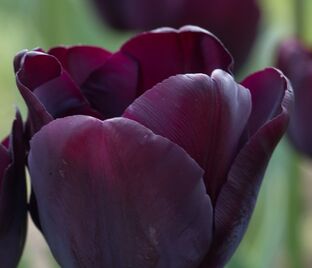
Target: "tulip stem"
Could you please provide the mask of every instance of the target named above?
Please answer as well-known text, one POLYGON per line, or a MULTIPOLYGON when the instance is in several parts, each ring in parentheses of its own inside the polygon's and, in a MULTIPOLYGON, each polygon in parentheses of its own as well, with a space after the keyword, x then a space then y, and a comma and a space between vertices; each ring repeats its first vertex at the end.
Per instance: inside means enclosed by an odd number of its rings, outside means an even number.
POLYGON ((299 157, 296 152, 291 151, 291 158, 288 188, 289 189, 288 200, 288 216, 287 223, 288 221, 287 235, 288 233, 287 242, 287 248, 289 259, 289 263, 291 268, 297 268, 304 267, 303 263, 301 246, 300 235, 301 211, 301 190, 300 188, 301 182, 299 165, 300 161, 299 157))
POLYGON ((304 31, 305 33, 304 24, 305 24, 304 21, 304 0, 293 0, 294 5, 295 17, 295 29, 297 37, 303 39, 304 37, 304 31))

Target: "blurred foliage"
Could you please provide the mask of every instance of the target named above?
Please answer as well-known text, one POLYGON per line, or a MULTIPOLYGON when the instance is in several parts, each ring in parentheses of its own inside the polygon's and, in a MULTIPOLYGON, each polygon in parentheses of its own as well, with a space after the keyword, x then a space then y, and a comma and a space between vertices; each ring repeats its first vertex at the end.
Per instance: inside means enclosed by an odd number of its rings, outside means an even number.
MULTIPOLYGON (((14 112, 14 105, 20 107, 25 118, 25 107, 16 88, 12 62, 14 55, 19 51, 25 48, 31 49, 39 46, 45 49, 60 44, 90 44, 102 46, 110 50, 116 50, 124 40, 128 39, 132 34, 121 34, 103 26, 94 15, 86 0, 0 0, 0 24, 1 28, 0 59, 0 137, 4 137, 9 131, 14 112)), ((296 182, 292 176, 297 168, 293 155, 285 140, 278 147, 269 166, 260 194, 256 209, 246 236, 228 267, 233 268, 245 268, 286 267, 284 261, 288 255, 287 244, 300 245, 295 241, 286 240, 291 238, 296 240, 296 234, 293 227, 298 225, 299 216, 297 209, 296 182)), ((247 74, 273 64, 276 45, 281 39, 294 33, 295 29, 294 7, 297 0, 259 0, 263 10, 263 17, 259 36, 249 61, 238 77, 243 78, 247 74)), ((19 268, 36 267, 43 267, 34 265, 34 259, 39 253, 41 257, 46 258, 44 267, 56 267, 42 239, 39 235, 35 245, 28 241, 25 253, 19 268)), ((312 21, 312 16, 308 16, 312 10, 312 1, 305 0, 305 7, 303 17, 304 24, 303 31, 306 42, 312 42, 312 32, 309 27, 312 21)), ((32 240, 34 235, 38 236, 38 232, 30 231, 28 240, 32 240)), ((291 267, 301 267, 294 261, 291 267)), ((297 251, 293 247, 292 251, 297 251)))

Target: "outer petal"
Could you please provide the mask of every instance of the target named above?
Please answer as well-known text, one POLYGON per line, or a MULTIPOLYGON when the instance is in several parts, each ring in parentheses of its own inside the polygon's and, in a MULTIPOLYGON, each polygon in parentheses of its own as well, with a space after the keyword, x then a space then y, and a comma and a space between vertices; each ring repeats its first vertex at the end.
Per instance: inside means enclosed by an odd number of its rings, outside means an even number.
POLYGON ((252 105, 253 109, 250 117, 247 130, 248 132, 248 137, 252 136, 257 130, 267 122, 276 116, 281 112, 281 104, 285 96, 285 91, 289 85, 287 80, 284 76, 279 70, 272 68, 268 68, 261 71, 255 73, 246 78, 242 83, 242 85, 249 89, 251 93, 252 99, 252 105))
POLYGON ((23 141, 23 124, 20 115, 17 113, 17 117, 13 124, 12 133, 10 139, 11 141, 8 152, 1 144, 0 147, 0 200, 0 259, 1 267, 17 267, 24 245, 26 233, 27 221, 27 206, 26 185, 24 168, 25 152, 23 141), (11 163, 7 163, 9 159, 11 163))
POLYGON ((55 257, 62 267, 197 267, 210 245, 212 228, 212 207, 201 178, 202 170, 181 148, 162 137, 156 135, 138 123, 125 119, 111 119, 103 122, 93 118, 82 116, 74 116, 52 121, 33 137, 29 159, 30 173, 39 207, 39 214, 44 233, 55 257))
POLYGON ((188 73, 205 73, 209 75, 215 69, 229 70, 232 65, 232 59, 230 55, 219 40, 212 34, 200 28, 193 26, 186 26, 179 30, 175 30, 170 28, 162 28, 155 31, 144 33, 133 38, 122 46, 121 51, 131 57, 138 61, 140 68, 139 87, 138 94, 140 94, 172 75, 188 73))
POLYGON ((41 129, 41 127, 53 120, 53 117, 48 113, 46 109, 37 97, 26 87, 20 82, 18 78, 17 79, 17 83, 21 94, 24 99, 26 104, 28 108, 28 114, 29 112, 28 119, 26 125, 26 137, 28 141, 32 135, 41 129))
POLYGON ((73 46, 69 47, 55 47, 49 50, 48 54, 55 56, 61 63, 64 68, 69 72, 71 76, 79 86, 82 85, 91 73, 102 65, 111 55, 111 53, 104 49, 98 47, 90 46, 73 46))
MULTIPOLYGON (((281 101, 278 94, 271 94, 271 98, 275 95, 275 102, 272 102, 270 110, 276 112, 270 112, 271 118, 267 118, 263 125, 259 128, 242 149, 236 158, 232 166, 225 184, 219 194, 215 208, 215 228, 213 244, 210 251, 201 267, 222 267, 232 255, 240 242, 245 232, 252 214, 264 173, 272 153, 277 144, 285 132, 287 128, 289 117, 288 112, 293 100, 291 87, 286 78, 279 71, 269 70, 265 70, 261 73, 256 74, 247 79, 263 79, 266 75, 271 77, 269 80, 274 78, 278 80, 271 84, 274 86, 280 84, 284 85, 284 95, 281 101), (278 109, 275 105, 280 100, 278 109), (277 108, 279 112, 276 115, 277 108)), ((257 93, 259 98, 264 98, 262 102, 266 103, 267 94, 258 94, 260 89, 256 83, 248 83, 257 87, 250 89, 252 93, 257 93)), ((260 113, 265 112, 260 105, 255 105, 253 113, 260 113)), ((280 91, 279 87, 270 89, 280 91)), ((267 91, 268 89, 262 87, 261 91, 267 91)), ((256 121, 259 119, 252 116, 256 121)), ((264 83, 263 85, 268 86, 264 83)))
POLYGON ((247 124, 251 110, 251 100, 249 91, 236 83, 230 75, 221 70, 217 70, 212 73, 211 79, 209 76, 201 74, 185 75, 179 75, 168 79, 146 92, 133 103, 125 112, 123 116, 134 120, 146 126, 156 133, 168 138, 186 150, 197 162, 205 171, 204 177, 207 190, 213 201, 214 201, 225 179, 234 158, 240 148, 240 138, 247 124))
POLYGON ((17 80, 17 84, 19 87, 26 87, 38 98, 45 108, 53 117, 62 117, 66 115, 79 113, 82 114, 89 114, 94 116, 97 114, 90 108, 88 103, 78 88, 63 69, 58 60, 54 57, 41 52, 31 51, 32 52, 25 53, 19 70, 16 75, 17 80))
POLYGON ((1 144, 0 147, 0 189, 1 191, 2 181, 6 172, 7 167, 8 167, 11 162, 10 156, 6 148, 1 144))

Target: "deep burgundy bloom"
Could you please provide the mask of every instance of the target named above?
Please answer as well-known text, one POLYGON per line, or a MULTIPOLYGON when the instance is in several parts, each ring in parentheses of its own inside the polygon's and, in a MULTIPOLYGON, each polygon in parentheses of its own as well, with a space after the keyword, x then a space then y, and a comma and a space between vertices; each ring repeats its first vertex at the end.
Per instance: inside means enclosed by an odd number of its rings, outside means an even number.
POLYGON ((168 28, 142 34, 130 40, 115 54, 95 47, 59 47, 46 52, 40 51, 23 52, 16 56, 15 66, 18 86, 29 108, 29 121, 31 141, 28 162, 34 192, 37 202, 39 217, 38 221, 55 257, 62 267, 222 267, 233 254, 244 234, 251 216, 266 166, 274 149, 287 127, 288 119, 288 106, 292 99, 291 90, 287 80, 278 70, 270 68, 251 75, 240 84, 236 83, 230 73, 231 57, 221 44, 213 35, 198 28, 187 27, 177 31, 168 28))
POLYGON ((0 145, 0 259, 1 267, 17 267, 17 265, 21 256, 25 241, 27 221, 27 208, 26 185, 24 167, 25 155, 23 135, 23 123, 18 112, 16 118, 13 123, 12 132, 9 138, 3 141, 0 145))
POLYGON ((260 14, 259 8, 256 0, 148 0, 91 0, 94 2, 95 10, 105 22, 118 29, 127 30, 150 30, 159 27, 168 26, 176 28, 188 24, 197 25, 206 29, 218 36, 229 50, 234 57, 235 61, 235 68, 238 69, 246 59, 249 53, 256 36, 259 24, 260 14))
POLYGON ((312 50, 304 46, 299 40, 294 39, 290 39, 282 42, 279 47, 278 52, 277 66, 289 77, 294 89, 295 103, 289 126, 288 133, 289 139, 296 149, 307 156, 312 157, 312 118, 311 120, 312 107, 311 103, 312 97, 312 50))

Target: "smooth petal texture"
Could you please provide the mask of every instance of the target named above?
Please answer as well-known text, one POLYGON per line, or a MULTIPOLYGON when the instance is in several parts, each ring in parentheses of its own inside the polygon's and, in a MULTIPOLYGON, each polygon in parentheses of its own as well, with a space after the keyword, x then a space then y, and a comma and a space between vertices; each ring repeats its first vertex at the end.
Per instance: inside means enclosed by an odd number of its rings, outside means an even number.
POLYGON ((27 205, 26 184, 24 167, 25 159, 25 151, 23 137, 23 124, 19 113, 17 113, 17 117, 13 124, 12 131, 10 138, 10 143, 8 151, 0 144, 0 174, 1 176, 0 181, 1 185, 0 190, 0 259, 1 267, 6 267, 10 268, 17 267, 17 265, 21 256, 25 241, 27 224, 27 205))
POLYGON ((207 73, 209 76, 214 69, 221 69, 229 71, 232 65, 232 58, 219 40, 212 34, 198 27, 192 26, 185 26, 178 30, 167 28, 162 28, 155 31, 143 33, 131 39, 121 47, 121 52, 137 60, 140 69, 138 91, 138 96, 158 83, 173 75, 189 73, 207 73))
POLYGON ((131 120, 120 118, 103 121, 84 116, 72 116, 53 121, 38 132, 32 140, 29 158, 29 166, 32 183, 38 202, 40 219, 44 233, 54 255, 62 267, 197 267, 209 248, 212 232, 212 208, 202 180, 203 171, 181 148, 164 138, 156 135, 141 125, 131 120))
POLYGON ((312 108, 312 51, 297 40, 291 39, 281 43, 278 52, 277 66, 285 73, 290 80, 294 88, 295 102, 293 113, 291 115, 290 124, 288 130, 288 137, 295 149, 301 153, 311 158, 312 156, 312 122, 311 118, 312 108))
POLYGON ((279 70, 272 68, 268 68, 261 71, 256 72, 245 79, 241 84, 245 87, 249 89, 252 97, 252 112, 249 121, 247 129, 248 133, 248 137, 250 137, 262 126, 267 122, 276 116, 281 112, 281 104, 285 96, 285 91, 290 86, 287 79, 279 70))
POLYGON ((66 71, 64 71, 58 60, 54 57, 41 52, 32 51, 25 54, 24 55, 21 66, 16 76, 17 78, 17 85, 20 87, 26 87, 38 98, 45 108, 54 118, 74 114, 86 114, 100 117, 100 115, 93 111, 79 89, 71 79, 66 71))
POLYGON ((74 80, 79 86, 82 85, 91 73, 102 65, 111 55, 111 53, 104 49, 98 47, 88 46, 73 46, 69 47, 55 47, 49 50, 48 54, 55 56, 61 63, 62 65, 69 73, 74 80))
POLYGON ((240 138, 247 124, 251 110, 251 99, 249 91, 236 83, 230 75, 221 70, 217 70, 212 73, 211 77, 202 74, 184 75, 179 75, 168 79, 146 92, 133 103, 125 112, 123 116, 139 122, 149 128, 155 133, 168 138, 185 149, 188 153, 205 171, 204 177, 207 191, 214 202, 220 189, 225 179, 234 158, 239 150, 240 138))
POLYGON ((92 0, 95 4, 96 10, 106 22, 110 23, 114 27, 118 29, 139 30, 150 30, 159 27, 167 26, 176 28, 189 24, 196 25, 208 30, 218 36, 229 50, 234 57, 235 61, 235 69, 238 70, 247 58, 254 42, 258 31, 260 18, 260 12, 257 0, 252 0, 158 0, 92 0))
MULTIPOLYGON (((279 71, 272 69, 268 69, 253 75, 246 80, 255 87, 249 89, 252 93, 256 92, 258 96, 269 110, 264 110, 262 106, 256 104, 253 108, 253 113, 265 113, 261 118, 267 118, 264 122, 248 141, 238 154, 228 174, 227 180, 219 194, 215 208, 215 227, 213 243, 210 251, 201 267, 223 267, 233 254, 240 242, 246 230, 255 205, 259 189, 268 163, 270 159, 271 155, 277 144, 287 129, 289 118, 289 109, 291 108, 293 100, 293 95, 291 87, 287 79, 279 71), (281 100, 279 94, 270 94, 272 99, 275 95, 275 101, 271 101, 271 107, 267 106, 267 92, 266 85, 262 80, 268 81, 274 78, 278 81, 272 82, 273 87, 269 90, 280 92, 280 85, 284 85, 284 94, 281 100), (259 79, 259 83, 266 87, 260 89, 258 83, 250 83, 254 79, 259 79), (259 95, 260 90, 265 92, 259 95), (275 106, 279 101, 279 107, 275 106), (270 119, 266 116, 270 114, 270 119)), ((251 116, 251 120, 255 119, 258 124, 259 118, 251 116)))
POLYGON ((119 116, 122 114, 126 107, 130 105, 136 97, 138 84, 138 64, 134 60, 120 52, 117 52, 106 61, 102 66, 92 73, 87 81, 82 85, 81 90, 89 101, 93 108, 101 113, 105 118, 109 118, 119 116))

